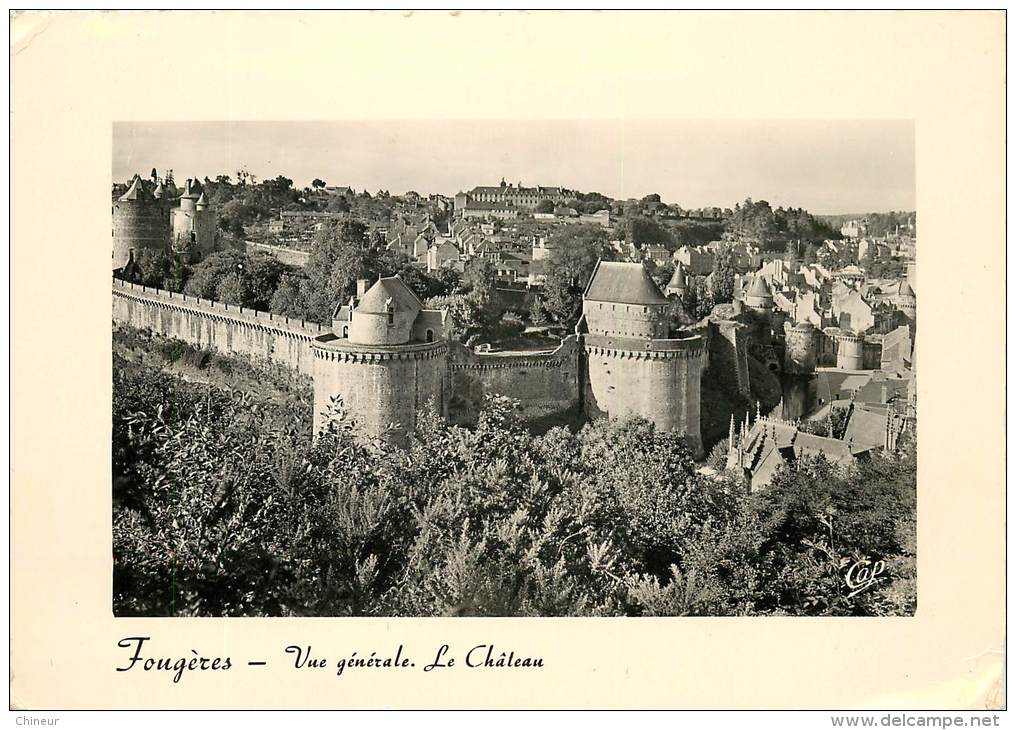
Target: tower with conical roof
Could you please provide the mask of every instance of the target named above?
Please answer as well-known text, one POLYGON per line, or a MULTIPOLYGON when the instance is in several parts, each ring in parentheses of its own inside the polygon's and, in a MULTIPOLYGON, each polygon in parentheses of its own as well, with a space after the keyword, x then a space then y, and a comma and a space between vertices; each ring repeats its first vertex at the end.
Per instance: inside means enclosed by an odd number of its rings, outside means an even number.
POLYGON ((179 206, 172 211, 172 245, 175 252, 191 261, 199 260, 215 250, 215 219, 203 187, 197 178, 188 178, 179 199, 179 206))
POLYGON ((599 261, 583 295, 583 314, 579 325, 585 362, 583 392, 584 412, 590 418, 640 416, 653 422, 657 428, 682 434, 694 456, 702 456, 700 417, 700 382, 702 372, 709 358, 704 336, 675 329, 668 319, 669 302, 640 263, 599 261))
POLYGON ((381 438, 398 445, 404 445, 415 427, 417 414, 424 408, 443 414, 447 408, 444 383, 448 345, 444 333, 444 311, 426 309, 410 288, 398 276, 379 278, 370 288, 365 281, 358 282, 357 296, 337 307, 333 315, 332 333, 316 338, 312 347, 314 358, 314 430, 318 434, 331 420, 330 406, 337 396, 352 420, 354 433, 361 438, 381 438))
POLYGON ((909 283, 904 279, 900 284, 898 293, 894 299, 893 303, 896 309, 902 313, 911 332, 912 339, 915 333, 916 327, 916 309, 917 305, 915 292, 909 283))
POLYGON ((770 289, 764 278, 760 274, 756 273, 746 289, 743 296, 744 305, 767 320, 773 309, 773 297, 770 289))
POLYGON ((684 302, 687 292, 687 278, 685 268, 681 262, 677 262, 672 276, 666 288, 665 293, 668 297, 675 296, 684 302))
POLYGON ((132 180, 128 190, 112 204, 112 270, 122 270, 132 258, 137 259, 143 250, 167 251, 170 242, 168 217, 165 209, 160 202, 146 186, 140 175, 136 174, 132 180))

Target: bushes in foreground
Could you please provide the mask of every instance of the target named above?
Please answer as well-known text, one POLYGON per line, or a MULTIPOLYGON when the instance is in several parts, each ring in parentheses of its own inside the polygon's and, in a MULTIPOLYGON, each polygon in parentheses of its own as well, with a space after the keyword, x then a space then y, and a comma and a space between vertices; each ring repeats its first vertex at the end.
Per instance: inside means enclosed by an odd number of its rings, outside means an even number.
POLYGON ((489 397, 477 428, 468 430, 424 416, 408 450, 354 442, 344 420, 310 444, 303 424, 280 408, 243 394, 199 388, 157 371, 129 368, 117 372, 114 386, 114 607, 117 615, 198 616, 265 615, 609 615, 894 614, 914 611, 914 461, 912 452, 882 455, 845 473, 819 459, 782 472, 768 491, 747 497, 736 482, 701 477, 682 441, 642 420, 594 422, 575 434, 561 427, 534 436, 516 419, 513 401, 489 397), (852 598, 843 578, 848 562, 866 557, 884 559, 890 567, 885 580, 852 598))

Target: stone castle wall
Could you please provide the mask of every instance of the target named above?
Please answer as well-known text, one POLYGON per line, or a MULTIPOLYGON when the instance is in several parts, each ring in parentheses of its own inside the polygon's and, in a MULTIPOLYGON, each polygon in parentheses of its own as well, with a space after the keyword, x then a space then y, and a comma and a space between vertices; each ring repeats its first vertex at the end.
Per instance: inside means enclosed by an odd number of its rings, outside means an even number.
POLYGON ((660 430, 673 431, 684 435, 693 454, 697 457, 702 455, 700 407, 700 385, 702 372, 708 362, 707 338, 699 336, 670 340, 644 340, 594 335, 585 335, 584 346, 587 364, 587 377, 584 389, 584 408, 588 418, 640 415, 650 419, 660 430))
POLYGON ((554 352, 533 354, 478 354, 458 343, 444 341, 396 346, 355 345, 317 324, 114 280, 112 288, 114 321, 227 354, 234 352, 288 366, 315 380, 314 428, 319 430, 332 397, 339 395, 356 432, 373 435, 388 434, 394 443, 404 443, 420 409, 430 408, 458 424, 475 423, 484 394, 501 394, 520 401, 523 418, 532 421, 580 410, 588 417, 643 415, 662 429, 684 433, 695 456, 702 454, 700 423, 700 377, 709 360, 709 338, 698 335, 682 339, 650 340, 592 335, 568 336, 554 352))
POLYGON ((177 339, 226 354, 237 352, 256 360, 261 359, 281 364, 308 375, 315 374, 310 347, 314 338, 325 332, 325 328, 317 324, 243 308, 131 283, 114 280, 112 287, 114 321, 177 339))
POLYGON ((571 335, 564 339, 560 346, 551 353, 516 355, 478 354, 458 343, 450 343, 448 366, 449 393, 448 416, 452 423, 475 424, 484 395, 489 394, 505 395, 520 401, 522 417, 529 420, 561 415, 578 406, 581 392, 581 352, 576 335, 571 335))
POLYGON ((716 379, 720 380, 733 376, 737 392, 746 398, 750 398, 750 382, 748 360, 748 351, 750 328, 744 324, 731 320, 710 320, 709 357, 708 367, 716 379))
POLYGON ((248 253, 256 251, 260 251, 271 255, 287 266, 302 268, 306 266, 310 256, 309 252, 291 248, 250 241, 246 241, 245 246, 248 253))

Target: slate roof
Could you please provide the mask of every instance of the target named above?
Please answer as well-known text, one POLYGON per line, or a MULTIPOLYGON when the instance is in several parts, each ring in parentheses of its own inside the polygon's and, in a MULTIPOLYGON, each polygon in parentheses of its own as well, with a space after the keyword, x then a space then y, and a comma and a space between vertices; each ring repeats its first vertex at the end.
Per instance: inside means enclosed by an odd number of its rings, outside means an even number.
POLYGON ((770 289, 762 276, 758 275, 752 278, 752 280, 745 293, 745 297, 760 297, 767 298, 771 297, 770 289))
POLYGON ((796 457, 807 455, 815 456, 820 453, 832 462, 846 462, 852 459, 851 450, 846 441, 799 432, 795 438, 793 446, 796 457))
POLYGON ((686 288, 686 277, 684 267, 679 261, 675 267, 674 272, 668 285, 669 288, 686 288))
POLYGON ((639 305, 656 305, 669 303, 642 264, 625 262, 610 262, 599 260, 583 295, 586 300, 639 305))
POLYGON ((885 435, 887 424, 887 415, 860 408, 855 407, 850 417, 843 439, 848 442, 852 453, 857 453, 875 448, 881 448, 885 443, 885 435))
POLYGON ((118 200, 123 202, 132 201, 144 201, 149 199, 149 194, 145 189, 142 181, 140 177, 135 175, 129 188, 118 200))
POLYGON ((396 276, 379 279, 363 296, 357 304, 356 310, 368 313, 386 313, 386 304, 389 297, 393 300, 396 310, 418 312, 423 309, 422 303, 408 286, 396 276))

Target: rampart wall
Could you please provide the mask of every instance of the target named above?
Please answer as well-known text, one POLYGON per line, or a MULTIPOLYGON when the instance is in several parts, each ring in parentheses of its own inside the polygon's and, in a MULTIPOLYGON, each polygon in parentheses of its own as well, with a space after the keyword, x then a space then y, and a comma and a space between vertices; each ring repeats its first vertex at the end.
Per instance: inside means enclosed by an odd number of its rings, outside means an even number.
POLYGON ((714 380, 722 382, 730 378, 736 391, 746 398, 750 398, 750 382, 748 360, 747 361, 750 330, 748 326, 732 320, 711 320, 709 328, 709 356, 708 367, 714 380))
POLYGON ((307 265, 310 253, 296 249, 250 241, 246 241, 245 244, 247 252, 259 251, 270 254, 284 264, 290 266, 302 268, 307 265))
POLYGON ((528 421, 562 414, 578 406, 581 392, 581 370, 580 349, 576 335, 570 335, 553 352, 530 354, 478 354, 458 343, 450 343, 448 358, 449 399, 448 416, 451 423, 466 424, 475 423, 485 394, 501 394, 520 401, 522 416, 528 421))
POLYGON ((131 283, 114 280, 112 285, 114 321, 184 341, 190 344, 215 350, 224 354, 237 353, 282 364, 310 376, 314 374, 313 360, 310 347, 313 339, 327 330, 321 325, 131 283))

